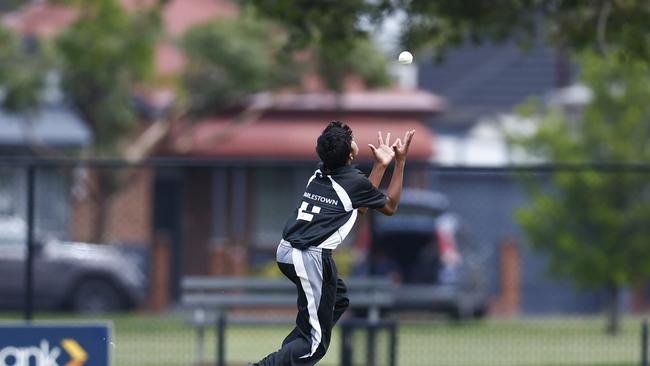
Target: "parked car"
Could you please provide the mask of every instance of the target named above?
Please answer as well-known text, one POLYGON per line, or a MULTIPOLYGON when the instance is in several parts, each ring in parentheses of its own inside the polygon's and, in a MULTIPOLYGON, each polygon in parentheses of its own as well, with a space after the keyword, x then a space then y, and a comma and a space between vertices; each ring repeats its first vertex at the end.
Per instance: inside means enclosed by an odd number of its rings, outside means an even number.
POLYGON ((471 241, 467 234, 467 227, 459 216, 449 211, 449 200, 441 193, 416 189, 405 189, 401 196, 400 206, 396 214, 390 217, 375 213, 372 217, 372 241, 369 255, 368 274, 375 276, 390 276, 396 283, 395 310, 424 310, 444 312, 455 318, 479 317, 485 314, 488 302, 488 287, 485 270, 486 254, 479 244, 471 241))
MULTIPOLYGON (((35 244, 34 266, 34 292, 33 305, 39 309, 69 309, 82 312, 103 312, 120 310, 137 306, 145 299, 147 291, 147 277, 138 258, 127 251, 116 246, 64 241, 51 238, 46 240, 37 240, 35 244)), ((25 243, 25 223, 21 218, 0 216, 0 309, 20 309, 24 306, 25 286, 25 266, 27 255, 27 247, 25 243)))

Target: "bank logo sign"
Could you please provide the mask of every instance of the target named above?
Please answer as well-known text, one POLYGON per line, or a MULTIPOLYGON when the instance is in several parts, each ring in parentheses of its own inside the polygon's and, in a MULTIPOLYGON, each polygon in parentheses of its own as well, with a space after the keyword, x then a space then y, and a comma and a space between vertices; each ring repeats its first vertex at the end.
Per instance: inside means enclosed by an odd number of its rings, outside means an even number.
POLYGON ((109 350, 110 338, 110 328, 109 324, 99 325, 70 325, 66 324, 30 325, 0 325, 0 366, 109 366, 110 362, 109 350))

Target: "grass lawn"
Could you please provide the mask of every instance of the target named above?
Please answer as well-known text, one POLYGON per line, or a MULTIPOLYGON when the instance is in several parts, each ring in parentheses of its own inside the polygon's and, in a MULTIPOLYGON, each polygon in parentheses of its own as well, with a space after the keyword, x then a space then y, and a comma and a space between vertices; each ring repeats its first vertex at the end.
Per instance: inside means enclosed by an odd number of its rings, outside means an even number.
MULTIPOLYGON (((574 365, 609 366, 638 365, 640 357, 640 318, 628 318, 623 321, 623 330, 619 336, 610 337, 603 334, 603 319, 599 317, 580 318, 574 317, 545 317, 506 320, 496 319, 462 325, 453 325, 443 322, 404 322, 400 325, 398 337, 398 365, 403 366, 462 366, 466 365, 477 366, 563 366, 574 365)), ((196 347, 196 334, 185 322, 185 318, 180 315, 164 315, 133 314, 104 317, 113 322, 114 337, 113 360, 115 366, 140 365, 165 366, 194 364, 196 347)), ((227 329, 226 349, 228 365, 243 365, 248 361, 254 361, 275 350, 290 328, 286 326, 232 326, 227 329)), ((340 342, 338 331, 335 330, 329 353, 320 364, 325 365, 338 365, 340 342)), ((358 333, 355 337, 355 363, 365 365, 364 337, 358 333)), ((212 363, 215 351, 215 340, 212 330, 206 336, 205 358, 212 363)), ((63 315, 38 315, 37 320, 68 319, 88 321, 90 319, 63 315)), ((378 357, 380 364, 386 364, 386 336, 381 336, 378 357)), ((0 315, 2 321, 19 319, 19 315, 0 315)))

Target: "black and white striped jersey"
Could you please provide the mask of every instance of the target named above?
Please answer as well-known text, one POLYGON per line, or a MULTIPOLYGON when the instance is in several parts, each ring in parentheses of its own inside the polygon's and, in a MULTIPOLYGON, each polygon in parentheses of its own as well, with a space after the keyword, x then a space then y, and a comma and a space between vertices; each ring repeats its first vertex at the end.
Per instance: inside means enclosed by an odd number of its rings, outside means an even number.
POLYGON ((300 204, 286 223, 283 233, 283 239, 291 244, 294 248, 303 249, 310 247, 316 247, 328 249, 335 249, 345 238, 352 228, 357 217, 357 208, 366 207, 373 209, 383 207, 388 198, 374 186, 361 171, 349 165, 341 167, 328 174, 322 174, 322 162, 308 182, 300 204))

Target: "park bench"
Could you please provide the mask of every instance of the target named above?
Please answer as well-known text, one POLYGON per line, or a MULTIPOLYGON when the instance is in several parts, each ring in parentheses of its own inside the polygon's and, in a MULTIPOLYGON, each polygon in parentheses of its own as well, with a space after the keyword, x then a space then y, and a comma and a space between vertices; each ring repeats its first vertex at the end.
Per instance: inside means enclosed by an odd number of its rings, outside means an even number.
MULTIPOLYGON (((191 310, 190 325, 196 328, 197 334, 196 358, 198 363, 204 363, 204 345, 206 329, 214 326, 217 340, 216 365, 225 366, 225 333, 228 324, 270 325, 277 324, 293 324, 295 320, 295 311, 286 312, 291 316, 280 316, 276 314, 272 317, 258 315, 270 310, 295 309, 297 298, 295 285, 286 279, 275 279, 235 277, 201 277, 189 276, 182 279, 182 307, 191 310)), ((352 352, 352 334, 357 329, 367 330, 367 365, 375 365, 375 344, 376 332, 380 330, 388 330, 391 343, 389 350, 389 363, 394 366, 395 354, 396 322, 381 318, 382 310, 392 307, 394 303, 393 286, 389 279, 382 278, 352 278, 346 281, 350 303, 349 313, 365 314, 364 318, 352 318, 348 316, 341 321, 342 339, 341 365, 351 364, 352 352)))

